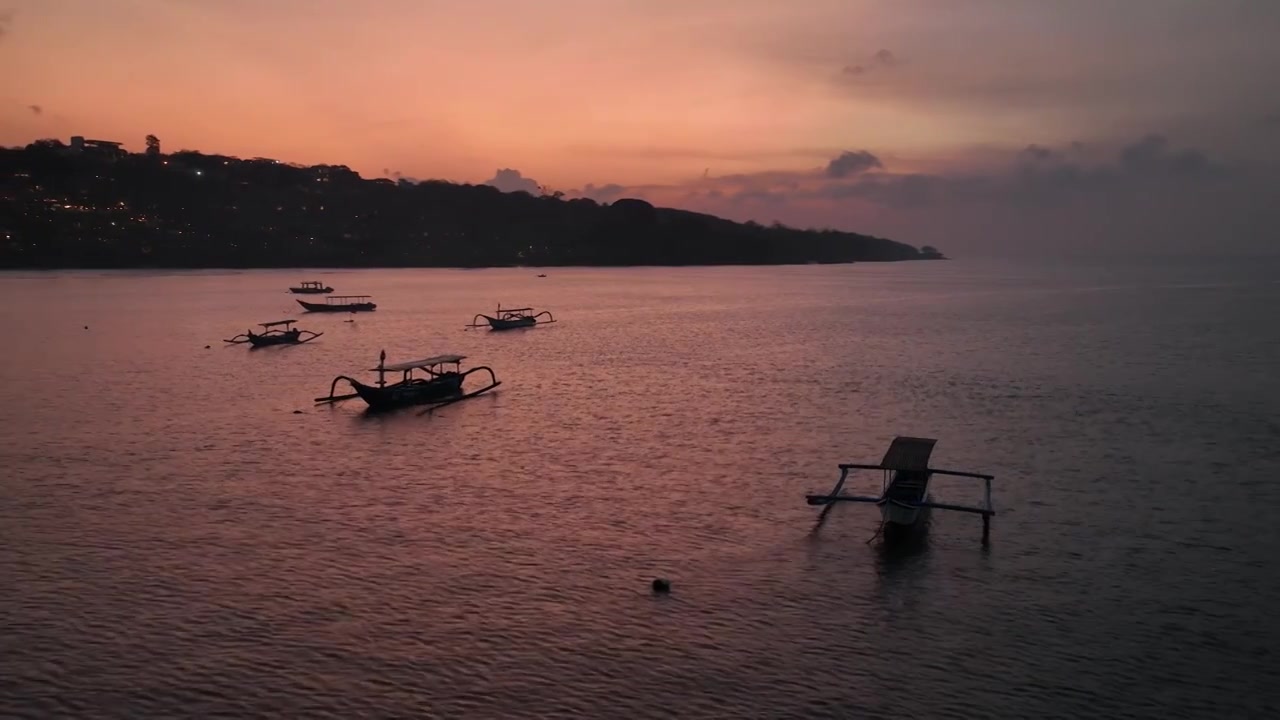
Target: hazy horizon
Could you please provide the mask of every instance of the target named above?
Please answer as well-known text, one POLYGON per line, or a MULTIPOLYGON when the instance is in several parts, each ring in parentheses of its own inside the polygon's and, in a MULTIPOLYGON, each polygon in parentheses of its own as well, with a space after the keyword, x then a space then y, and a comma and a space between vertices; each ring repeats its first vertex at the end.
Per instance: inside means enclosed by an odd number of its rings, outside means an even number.
POLYGON ((349 166, 364 175, 491 183, 505 190, 547 188, 606 201, 627 196, 736 219, 851 230, 974 257, 998 255, 1272 254, 1280 220, 1280 108, 1269 79, 1280 66, 1280 5, 1262 0, 1037 3, 987 0, 959 5, 911 0, 888 7, 872 2, 817 0, 793 8, 765 0, 666 2, 659 0, 562 0, 538 4, 485 0, 466 5, 388 0, 358 6, 334 0, 200 3, 187 0, 57 1, 0 1, 0 62, 16 70, 0 78, 0 145, 76 135, 115 140, 138 152, 147 133, 159 135, 164 148, 349 166))

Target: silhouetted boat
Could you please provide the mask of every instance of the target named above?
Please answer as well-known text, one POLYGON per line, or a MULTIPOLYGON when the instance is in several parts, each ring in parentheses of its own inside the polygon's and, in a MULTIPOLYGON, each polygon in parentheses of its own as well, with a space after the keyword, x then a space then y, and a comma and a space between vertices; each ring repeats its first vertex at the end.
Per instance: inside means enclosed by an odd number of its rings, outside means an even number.
POLYGON ((289 288, 290 292, 297 294, 314 294, 329 293, 333 292, 333 288, 325 285, 319 281, 304 281, 298 286, 289 288))
POLYGON ((995 515, 991 500, 991 475, 931 468, 927 465, 937 439, 899 436, 895 438, 879 464, 840 464, 841 475, 835 487, 826 495, 811 494, 806 496, 809 505, 827 505, 841 501, 872 503, 880 507, 883 529, 915 527, 932 508, 981 514, 983 518, 983 536, 985 540, 989 531, 990 516, 995 515), (932 502, 927 499, 930 480, 934 474, 982 479, 985 483, 984 506, 974 507, 932 502), (845 495, 839 494, 851 470, 870 469, 883 471, 882 494, 878 497, 845 495))
POLYGON ((483 327, 485 323, 477 323, 478 319, 483 318, 492 330, 503 330, 533 326, 540 323, 544 324, 556 321, 548 310, 533 314, 533 308, 502 309, 499 304, 494 317, 483 314, 478 314, 473 318, 473 322, 467 327, 483 327), (545 315, 547 320, 538 320, 545 315))
POLYGON ((303 308, 310 312, 348 312, 371 311, 375 310, 377 306, 371 300, 370 296, 360 295, 356 296, 333 296, 325 298, 325 303, 316 303, 296 300, 303 308))
POLYGON ((295 320, 288 319, 259 324, 265 331, 257 334, 250 330, 223 342, 235 344, 249 343, 254 347, 287 344, 299 344, 313 340, 323 334, 291 327, 295 320), (304 338, 303 334, 310 335, 304 338))
POLYGON ((389 365, 385 364, 386 352, 381 351, 379 366, 371 371, 378 373, 377 385, 369 385, 346 376, 336 376, 332 382, 329 396, 314 399, 316 403, 331 403, 358 397, 366 402, 370 410, 379 411, 418 405, 440 406, 479 395, 500 385, 491 369, 483 365, 462 372, 460 365, 465 356, 449 354, 389 365), (468 393, 463 386, 465 378, 472 373, 482 371, 490 375, 490 384, 468 393), (339 396, 334 395, 338 381, 346 381, 355 392, 339 396), (401 380, 391 383, 386 382, 385 373, 403 373, 401 380), (427 377, 414 377, 414 371, 423 371, 427 377))

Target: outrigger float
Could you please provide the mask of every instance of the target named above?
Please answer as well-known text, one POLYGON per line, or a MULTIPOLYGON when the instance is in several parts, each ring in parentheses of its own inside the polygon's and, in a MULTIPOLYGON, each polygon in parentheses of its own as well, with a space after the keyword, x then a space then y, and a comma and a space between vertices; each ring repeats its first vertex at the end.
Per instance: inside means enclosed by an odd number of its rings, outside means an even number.
POLYGON ((482 317, 492 330, 503 330, 527 327, 555 322, 554 318, 549 311, 542 311, 534 314, 533 308, 521 308, 503 309, 499 304, 494 316, 483 314, 474 315, 473 322, 466 327, 484 327, 486 323, 477 322, 482 317), (539 320, 544 314, 547 319, 539 320))
POLYGON ((480 366, 461 371, 461 362, 466 356, 449 354, 389 365, 385 363, 386 355, 385 350, 380 353, 380 365, 370 371, 378 373, 377 385, 368 385, 347 376, 334 377, 328 397, 314 398, 317 404, 334 403, 357 397, 365 401, 371 411, 382 411, 417 405, 431 405, 430 410, 484 393, 501 384, 488 366, 480 366), (464 380, 469 374, 485 371, 490 377, 490 383, 480 389, 468 392, 463 387, 464 380), (345 381, 354 389, 352 394, 334 395, 339 381, 345 381), (389 384, 386 380, 386 373, 403 373, 401 380, 389 384), (422 371, 426 377, 414 376, 414 371, 422 371))
POLYGON ((352 296, 333 296, 325 298, 325 303, 316 303, 296 300, 304 309, 310 312, 348 312, 371 311, 375 310, 377 306, 371 301, 371 297, 366 295, 354 295, 352 296))
POLYGON ((333 292, 333 288, 325 285, 319 281, 303 281, 297 286, 289 288, 289 292, 297 294, 321 294, 333 292))
POLYGON ((251 329, 224 342, 234 344, 249 343, 254 347, 301 344, 315 339, 323 334, 290 327, 296 320, 288 319, 259 324, 265 330, 260 333, 254 333, 251 329), (309 335, 304 339, 303 334, 309 335))
POLYGON ((841 475, 833 489, 827 494, 810 494, 806 496, 809 505, 825 506, 844 501, 876 504, 880 508, 882 520, 881 529, 888 536, 889 532, 913 529, 925 518, 931 509, 950 510, 983 515, 983 543, 988 542, 991 517, 995 514, 991 498, 992 475, 932 468, 927 465, 937 439, 898 436, 894 439, 879 464, 840 464, 841 475), (985 485, 984 504, 979 507, 933 502, 927 498, 930 480, 933 475, 964 477, 983 480, 985 485), (861 469, 883 471, 882 493, 879 497, 844 495, 841 491, 851 471, 861 469))

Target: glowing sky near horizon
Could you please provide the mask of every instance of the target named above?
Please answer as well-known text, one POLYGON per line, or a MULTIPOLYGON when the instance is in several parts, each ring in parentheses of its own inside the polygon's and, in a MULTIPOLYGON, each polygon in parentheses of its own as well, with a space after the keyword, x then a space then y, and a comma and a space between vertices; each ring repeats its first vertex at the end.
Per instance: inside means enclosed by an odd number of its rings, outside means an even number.
POLYGON ((1063 0, 896 0, 467 0, 0 0, 0 145, 77 134, 121 141, 137 152, 146 133, 157 134, 168 152, 182 148, 310 163, 342 163, 372 177, 395 171, 410 177, 482 182, 504 167, 565 191, 613 183, 663 201, 739 216, 900 232, 893 205, 862 191, 855 203, 832 192, 778 200, 789 188, 808 187, 843 150, 873 152, 884 180, 915 174, 945 179, 1006 172, 1028 145, 1054 149, 1075 163, 1111 163, 1122 149, 1153 133, 1216 162, 1265 173, 1280 161, 1280 103, 1272 89, 1280 58, 1280 5, 1269 0, 1063 0), (711 180, 733 175, 766 178, 747 188, 708 188, 711 180), (760 206, 761 191, 775 207, 760 206))

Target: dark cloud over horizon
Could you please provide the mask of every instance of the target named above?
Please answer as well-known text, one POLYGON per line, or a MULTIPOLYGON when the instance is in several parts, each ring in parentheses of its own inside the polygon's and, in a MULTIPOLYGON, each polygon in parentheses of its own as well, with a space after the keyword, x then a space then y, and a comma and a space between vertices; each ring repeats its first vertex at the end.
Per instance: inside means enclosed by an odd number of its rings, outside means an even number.
POLYGON ((832 178, 843 178, 862 173, 872 169, 885 167, 880 159, 866 150, 860 150, 855 152, 847 151, 843 152, 837 157, 831 160, 826 167, 825 174, 832 178))
POLYGON ((1229 177, 1228 168, 1210 160, 1202 151, 1192 148, 1176 149, 1163 134, 1149 133, 1120 148, 1110 162, 1087 164, 1068 161, 1064 151, 1033 144, 1018 153, 1018 157, 1036 160, 1034 164, 1014 164, 1002 172, 943 174, 884 174, 826 183, 806 191, 808 196, 825 199, 860 198, 891 207, 913 207, 960 202, 982 202, 1013 205, 1050 203, 1087 194, 1103 194, 1111 201, 1151 191, 1157 187, 1168 188, 1171 183, 1205 181, 1229 177))
POLYGON ((878 69, 885 69, 895 67, 900 64, 899 59, 890 51, 886 49, 881 49, 872 55, 871 59, 864 64, 845 65, 842 72, 847 75, 858 76, 864 75, 878 69))
POLYGON ((614 183, 609 183, 602 186, 597 186, 591 183, 589 183, 580 190, 576 190, 568 194, 575 196, 588 198, 600 203, 610 202, 622 196, 627 192, 627 188, 621 185, 614 183))
POLYGON ((1280 168, 1239 166, 1216 159, 1201 149, 1177 145, 1161 132, 1139 135, 1098 160, 1083 161, 1079 142, 1057 147, 1033 143, 1009 152, 1006 164, 984 172, 924 173, 865 172, 885 167, 871 151, 843 152, 824 167, 805 172, 745 174, 690 181, 687 185, 663 188, 625 188, 625 192, 660 202, 759 223, 779 220, 803 227, 827 226, 889 237, 916 245, 929 244, 960 253, 1038 248, 1040 252, 1113 251, 1120 248, 1145 252, 1199 248, 1247 248, 1270 244, 1280 229, 1280 205, 1274 202, 1280 179, 1280 168))
POLYGON ((539 184, 531 178, 523 176, 519 170, 508 168, 503 168, 496 171, 494 177, 482 183, 496 188, 503 192, 513 192, 522 191, 535 195, 539 194, 540 188, 539 184))

